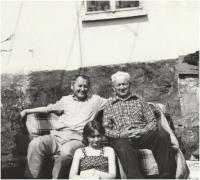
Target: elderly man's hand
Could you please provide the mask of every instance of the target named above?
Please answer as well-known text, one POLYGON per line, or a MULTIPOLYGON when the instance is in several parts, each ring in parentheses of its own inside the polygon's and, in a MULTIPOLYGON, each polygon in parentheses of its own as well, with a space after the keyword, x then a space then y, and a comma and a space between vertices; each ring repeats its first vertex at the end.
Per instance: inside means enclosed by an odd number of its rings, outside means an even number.
POLYGON ((120 133, 120 138, 138 138, 145 134, 145 130, 141 129, 131 128, 129 127, 127 128, 120 133))
POLYGON ((129 129, 131 128, 127 128, 121 132, 120 133, 120 138, 129 138, 130 134, 132 134, 131 130, 129 129))
POLYGON ((141 129, 132 129, 132 132, 129 136, 129 138, 138 138, 145 134, 145 130, 141 129))

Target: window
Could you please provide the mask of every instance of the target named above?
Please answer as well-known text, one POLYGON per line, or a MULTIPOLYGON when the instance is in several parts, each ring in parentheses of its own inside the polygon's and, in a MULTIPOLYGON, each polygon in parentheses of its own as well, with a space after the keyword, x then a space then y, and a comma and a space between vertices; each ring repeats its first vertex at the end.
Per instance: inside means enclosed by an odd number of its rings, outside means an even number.
POLYGON ((123 0, 119 1, 115 0, 101 1, 94 1, 84 0, 85 12, 83 16, 82 17, 82 21, 91 21, 102 20, 120 18, 124 18, 129 17, 146 15, 147 14, 144 10, 141 4, 141 1, 134 1, 136 0, 127 1, 123 0))
POLYGON ((139 1, 116 1, 116 9, 131 8, 135 7, 139 7, 139 1))
POLYGON ((139 1, 135 1, 131 0, 133 1, 85 1, 86 5, 86 10, 87 8, 86 12, 88 13, 93 12, 93 13, 98 12, 115 11, 121 10, 123 9, 138 8, 139 6, 139 1))
POLYGON ((86 1, 87 5, 87 12, 104 11, 110 10, 110 1, 86 1))

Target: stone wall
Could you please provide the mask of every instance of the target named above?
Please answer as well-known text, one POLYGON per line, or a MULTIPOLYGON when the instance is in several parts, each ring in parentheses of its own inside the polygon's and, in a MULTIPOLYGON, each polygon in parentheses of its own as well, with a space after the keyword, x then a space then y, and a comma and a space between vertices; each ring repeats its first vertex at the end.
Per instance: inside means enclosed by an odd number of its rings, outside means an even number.
POLYGON ((182 116, 180 124, 181 124, 185 127, 191 127, 198 126, 199 124, 199 78, 197 77, 186 77, 184 78, 180 78, 179 81, 180 100, 181 104, 181 111, 182 116))

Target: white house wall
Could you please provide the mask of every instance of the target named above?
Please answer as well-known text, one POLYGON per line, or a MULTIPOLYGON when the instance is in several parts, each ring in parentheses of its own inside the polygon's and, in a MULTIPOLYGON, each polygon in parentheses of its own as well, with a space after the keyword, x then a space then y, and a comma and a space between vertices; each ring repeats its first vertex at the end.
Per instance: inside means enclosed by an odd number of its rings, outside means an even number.
MULTIPOLYGON (((144 1, 143 5, 147 12, 147 17, 125 19, 105 22, 105 21, 90 23, 84 23, 81 30, 83 58, 83 65, 88 66, 133 62, 162 60, 172 58, 176 58, 180 55, 194 52, 199 49, 198 45, 199 35, 198 37, 199 5, 198 1, 144 1)), ((2 62, 2 68, 3 72, 17 72, 34 70, 71 69, 75 69, 80 67, 80 59, 77 23, 76 1, 24 1, 22 5, 20 18, 18 24, 16 25, 20 2, 3 1, 2 4, 2 39, 7 37, 16 30, 15 39, 2 44, 2 49, 9 48, 13 46, 13 50, 10 55, 6 52, 1 52, 2 62)))

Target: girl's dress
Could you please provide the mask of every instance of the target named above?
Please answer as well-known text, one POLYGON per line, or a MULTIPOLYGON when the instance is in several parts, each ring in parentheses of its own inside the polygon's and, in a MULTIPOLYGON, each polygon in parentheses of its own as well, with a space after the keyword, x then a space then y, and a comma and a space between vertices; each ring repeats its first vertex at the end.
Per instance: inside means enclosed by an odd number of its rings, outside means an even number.
POLYGON ((104 154, 104 148, 101 149, 100 156, 88 156, 86 153, 86 152, 85 148, 82 148, 82 153, 83 151, 84 156, 85 157, 81 158, 80 163, 80 172, 83 171, 91 169, 93 169, 104 172, 108 172, 108 157, 105 157, 104 154))

